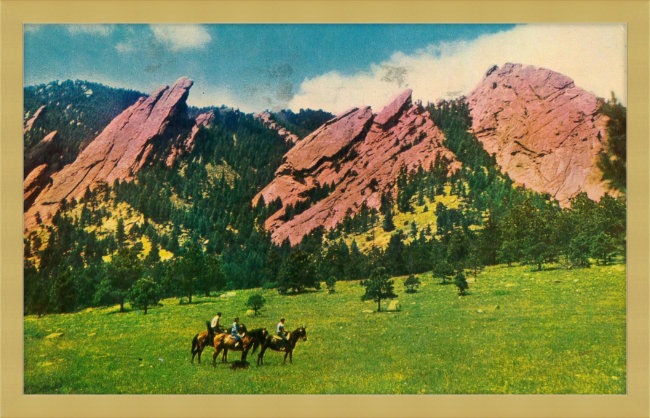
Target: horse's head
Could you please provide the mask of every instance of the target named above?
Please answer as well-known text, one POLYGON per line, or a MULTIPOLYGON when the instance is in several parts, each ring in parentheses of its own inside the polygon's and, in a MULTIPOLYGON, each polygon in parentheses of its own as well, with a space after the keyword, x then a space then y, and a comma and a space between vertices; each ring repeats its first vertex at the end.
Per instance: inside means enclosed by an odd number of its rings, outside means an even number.
POLYGON ((306 329, 304 326, 300 326, 302 327, 298 328, 299 334, 298 333, 299 337, 300 338, 304 341, 307 341, 307 336, 306 329))
POLYGON ((242 323, 238 324, 240 325, 240 334, 243 334, 247 332, 247 330, 246 326, 242 323))

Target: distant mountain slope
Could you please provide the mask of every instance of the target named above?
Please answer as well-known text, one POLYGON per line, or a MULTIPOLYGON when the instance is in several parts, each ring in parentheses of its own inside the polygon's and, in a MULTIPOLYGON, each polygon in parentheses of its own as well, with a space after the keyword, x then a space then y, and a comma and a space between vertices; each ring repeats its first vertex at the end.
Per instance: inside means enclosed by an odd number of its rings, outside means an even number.
MULTIPOLYGON (((59 82, 24 87, 24 152, 28 153, 38 146, 39 142, 54 131, 58 132, 58 142, 56 152, 41 153, 42 162, 47 163, 52 171, 57 171, 64 165, 73 161, 77 156, 114 118, 145 94, 135 91, 108 87, 98 83, 76 80, 68 80, 59 82)), ((25 164, 24 177, 28 175, 35 166, 25 164)))
POLYGON ((608 189, 597 166, 598 155, 606 143, 606 127, 608 118, 600 112, 601 104, 597 97, 576 86, 570 78, 547 69, 508 63, 501 68, 493 67, 468 98, 475 133, 488 152, 495 155, 498 163, 513 180, 540 193, 548 193, 564 206, 570 204, 568 200, 585 191, 590 198, 596 200, 603 196, 608 189))

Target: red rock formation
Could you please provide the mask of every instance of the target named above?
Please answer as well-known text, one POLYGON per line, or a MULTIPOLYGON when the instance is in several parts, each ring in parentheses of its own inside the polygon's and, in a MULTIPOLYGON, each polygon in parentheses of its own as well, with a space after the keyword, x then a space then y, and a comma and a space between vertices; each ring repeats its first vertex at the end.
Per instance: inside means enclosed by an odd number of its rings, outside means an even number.
POLYGON ((32 129, 34 125, 42 115, 44 111, 46 106, 42 104, 42 106, 38 108, 34 114, 33 113, 32 117, 27 120, 24 125, 24 135, 32 129))
POLYGON ((605 142, 607 118, 599 113, 599 103, 595 96, 575 86, 571 79, 555 72, 537 67, 517 65, 508 63, 501 68, 493 68, 468 98, 475 134, 489 153, 496 154, 497 162, 514 181, 536 191, 549 194, 554 197, 564 206, 569 205, 569 199, 585 191, 591 199, 597 200, 605 194, 607 188, 596 165, 597 156, 605 142))
POLYGON ((59 137, 57 131, 53 131, 44 137, 41 141, 26 152, 24 158, 24 179, 36 167, 41 165, 48 161, 53 161, 53 155, 59 153, 59 137))
POLYGON ((262 122, 264 126, 268 128, 277 132, 286 142, 294 144, 298 142, 299 140, 298 136, 292 133, 283 127, 278 124, 272 119, 272 115, 267 111, 255 114, 254 117, 262 122))
POLYGON ((195 137, 199 131, 200 127, 211 127, 215 119, 215 115, 213 111, 200 114, 196 119, 189 135, 182 144, 173 144, 169 155, 166 160, 166 165, 170 168, 178 157, 185 152, 191 153, 195 144, 195 137))
POLYGON ((24 181, 24 210, 26 211, 32 204, 37 196, 46 185, 49 178, 48 171, 48 164, 42 164, 31 171, 24 181))
POLYGON ((283 164, 277 171, 275 180, 255 197, 255 204, 262 195, 267 203, 280 198, 284 207, 266 221, 266 226, 272 233, 273 240, 278 244, 288 238, 293 245, 300 242, 305 235, 320 226, 330 229, 336 226, 346 215, 348 211, 355 215, 364 203, 371 208, 379 208, 382 193, 392 190, 400 169, 404 165, 410 170, 421 166, 427 170, 439 157, 450 163, 450 174, 461 167, 454 155, 442 145, 444 135, 434 124, 429 115, 420 105, 411 105, 411 90, 406 90, 375 117, 369 107, 351 109, 338 116, 301 141, 286 154, 283 164), (336 188, 328 196, 287 222, 282 220, 287 205, 304 200, 307 193, 315 187, 336 184, 336 188))
POLYGON ((25 227, 31 229, 35 224, 34 213, 39 212, 44 223, 48 221, 56 212, 62 199, 80 198, 88 187, 93 188, 100 182, 111 184, 116 180, 129 181, 133 179, 135 174, 147 163, 159 144, 171 137, 177 137, 180 125, 184 128, 187 123, 186 108, 186 100, 193 82, 183 77, 170 86, 163 86, 147 98, 143 97, 113 120, 96 139, 83 150, 74 162, 52 176, 52 184, 41 192, 25 215, 25 227))

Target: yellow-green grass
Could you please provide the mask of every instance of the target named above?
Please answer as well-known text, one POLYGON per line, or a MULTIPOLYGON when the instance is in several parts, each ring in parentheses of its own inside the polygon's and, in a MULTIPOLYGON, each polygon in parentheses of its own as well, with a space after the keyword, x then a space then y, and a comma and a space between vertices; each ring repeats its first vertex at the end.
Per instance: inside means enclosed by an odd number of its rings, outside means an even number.
MULTIPOLYGON (((452 209, 458 208, 461 200, 457 195, 451 195, 451 186, 444 186, 444 194, 436 196, 432 203, 426 196, 424 199, 425 204, 418 206, 416 196, 410 200, 413 207, 413 213, 403 213, 398 211, 396 204, 393 208, 394 218, 393 218, 396 229, 405 232, 407 237, 406 242, 410 241, 409 234, 411 230, 411 225, 414 220, 419 230, 430 226, 432 232, 437 231, 435 210, 437 203, 443 203, 447 208, 452 209), (425 213, 424 209, 426 206, 428 210, 425 213)), ((391 237, 396 231, 385 232, 382 226, 383 217, 382 217, 374 226, 364 233, 355 233, 346 235, 346 242, 349 247, 354 239, 362 251, 367 253, 372 247, 385 248, 387 247, 391 237)))
MULTIPOLYGON (((394 278, 401 307, 401 312, 363 313, 376 308, 376 303, 360 301, 363 288, 356 282, 339 282, 333 295, 324 290, 292 296, 279 296, 275 290, 262 291, 267 301, 261 317, 244 317, 246 299, 260 289, 237 291, 234 297, 193 298, 193 305, 179 305, 177 299, 165 299, 162 306, 150 309, 146 315, 134 310, 120 314, 117 307, 90 309, 74 314, 25 317, 25 393, 314 393, 318 394, 429 393, 626 393, 626 340, 625 265, 618 264, 579 270, 548 269, 537 273, 530 267, 491 266, 478 275, 478 281, 470 283, 469 295, 461 298, 453 285, 441 285, 427 273, 420 276, 423 284, 417 293, 406 294, 402 278, 394 278), (256 355, 250 355, 248 370, 232 370, 226 365, 211 366, 212 349, 205 350, 202 364, 190 364, 191 340, 219 310, 227 323, 238 314, 249 328, 265 327, 272 331, 281 315, 286 317, 289 330, 306 324, 309 340, 297 343, 293 365, 282 366, 282 354, 267 351, 264 367, 255 366, 256 355), (62 337, 44 338, 60 331, 62 337)), ((239 360, 240 353, 231 353, 229 361, 239 360)))

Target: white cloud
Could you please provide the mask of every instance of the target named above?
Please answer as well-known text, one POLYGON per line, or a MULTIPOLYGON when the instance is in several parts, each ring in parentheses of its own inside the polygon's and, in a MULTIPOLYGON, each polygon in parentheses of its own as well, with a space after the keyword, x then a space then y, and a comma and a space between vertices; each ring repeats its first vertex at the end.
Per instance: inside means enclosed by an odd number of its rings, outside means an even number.
POLYGON ((190 24, 152 24, 150 27, 156 39, 166 45, 170 50, 175 51, 183 49, 198 49, 203 47, 209 43, 212 39, 210 35, 204 27, 200 25, 190 24))
POLYGON ((135 48, 131 42, 122 42, 115 45, 115 49, 120 53, 125 53, 132 52, 136 49, 135 48))
POLYGON ((217 106, 225 105, 229 107, 239 108, 242 112, 251 113, 258 112, 261 110, 257 101, 250 101, 240 94, 235 94, 228 89, 220 86, 214 86, 209 84, 196 81, 190 92, 187 103, 192 106, 201 107, 217 106))
POLYGON ((413 98, 426 102, 469 94, 483 78, 487 70, 495 64, 501 66, 507 62, 544 67, 571 77, 576 85, 599 96, 608 98, 613 90, 622 103, 626 104, 626 26, 590 24, 586 25, 532 25, 520 26, 508 31, 483 36, 471 41, 462 41, 432 45, 411 55, 397 52, 387 61, 370 67, 368 71, 350 75, 331 72, 304 81, 288 107, 295 110, 302 108, 323 109, 337 113, 354 106, 371 105, 377 112, 397 93, 408 87, 414 89, 413 98))
POLYGON ((70 34, 76 34, 97 35, 106 37, 112 33, 115 28, 113 24, 70 24, 65 26, 70 34))

